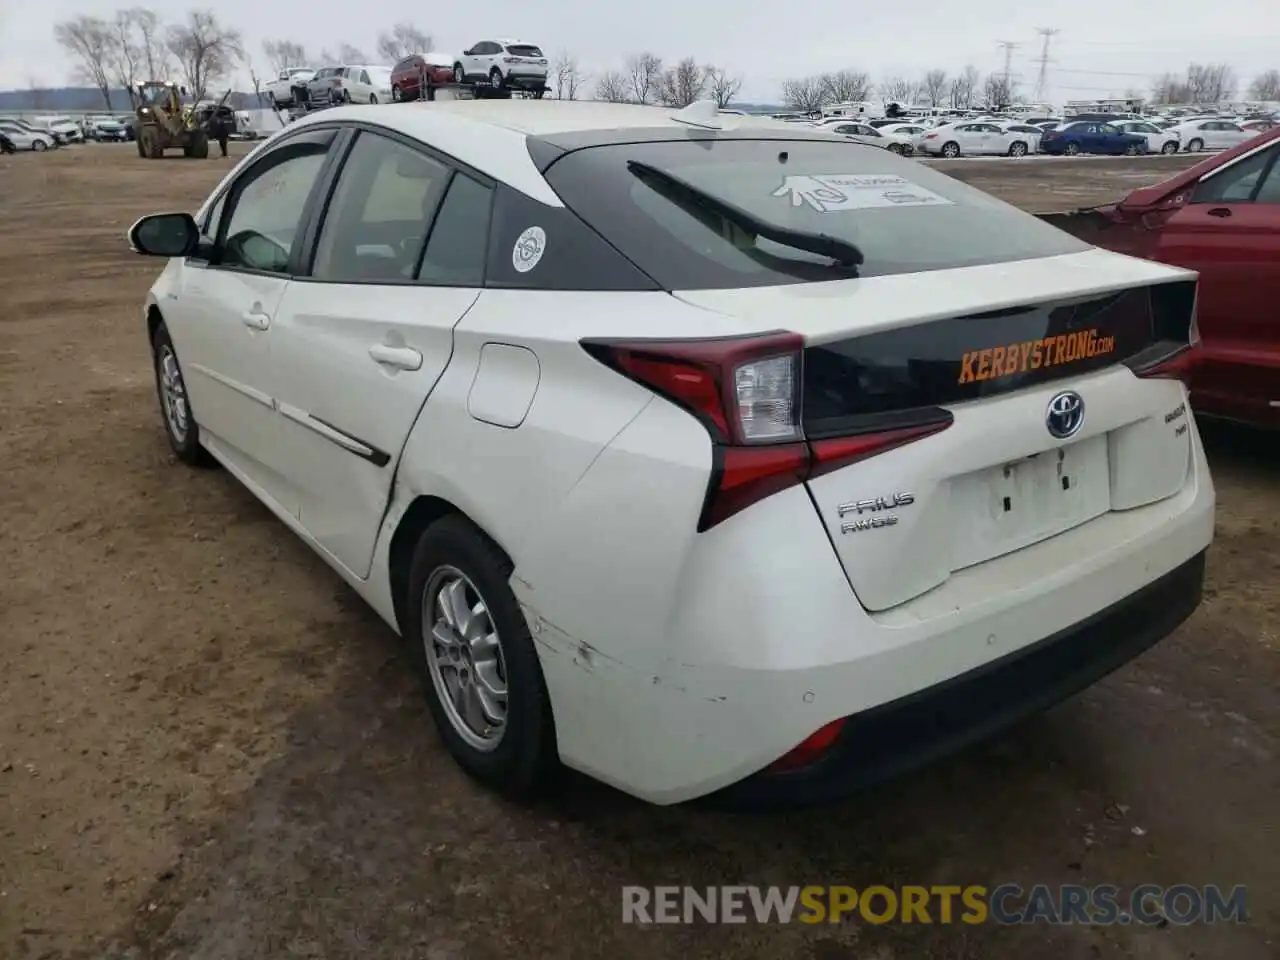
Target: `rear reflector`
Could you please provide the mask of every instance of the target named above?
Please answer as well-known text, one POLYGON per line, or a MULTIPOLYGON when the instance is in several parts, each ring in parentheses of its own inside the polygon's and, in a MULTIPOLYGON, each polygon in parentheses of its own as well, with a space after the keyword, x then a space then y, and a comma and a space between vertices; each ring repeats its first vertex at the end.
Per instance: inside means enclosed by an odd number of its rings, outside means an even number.
POLYGON ((591 356, 690 412, 702 422, 713 442, 713 470, 697 530, 705 531, 760 500, 812 478, 938 432, 952 424, 952 414, 939 408, 924 411, 921 419, 904 425, 900 416, 876 430, 874 417, 844 435, 806 439, 801 420, 803 338, 790 332, 773 332, 755 336, 699 340, 627 341, 584 340, 581 345, 591 356))
POLYGON ((768 767, 765 773, 791 773, 810 767, 823 757, 836 742, 846 723, 845 718, 839 718, 822 727, 768 767))

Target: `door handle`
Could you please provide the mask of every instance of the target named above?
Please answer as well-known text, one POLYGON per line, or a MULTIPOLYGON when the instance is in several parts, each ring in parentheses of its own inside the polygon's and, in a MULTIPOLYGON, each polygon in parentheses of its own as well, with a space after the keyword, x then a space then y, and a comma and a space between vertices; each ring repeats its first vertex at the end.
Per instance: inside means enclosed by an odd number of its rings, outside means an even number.
POLYGON ((399 347, 382 344, 375 344, 369 348, 368 353, 371 358, 380 365, 408 371, 415 371, 421 368, 423 360, 422 354, 417 350, 407 347, 399 347))
POLYGON ((1224 218, 1233 216, 1230 208, 1222 207, 1214 208, 1207 211, 1208 215, 1216 217, 1224 218))
POLYGON ((270 315, 257 310, 248 310, 242 314, 242 319, 245 325, 253 329, 260 330, 267 330, 270 325, 271 319, 270 315))

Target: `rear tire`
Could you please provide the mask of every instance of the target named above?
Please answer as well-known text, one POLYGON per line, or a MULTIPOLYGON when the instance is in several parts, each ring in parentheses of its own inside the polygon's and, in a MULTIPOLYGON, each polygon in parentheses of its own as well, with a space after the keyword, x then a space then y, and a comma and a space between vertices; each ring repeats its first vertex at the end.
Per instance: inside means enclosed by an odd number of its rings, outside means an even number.
POLYGON ((1187 145, 1187 152, 1200 152, 1204 147, 1204 143, 1202 139, 1197 138, 1191 140, 1187 145))
POLYGON ((1137 144, 1130 144, 1125 148, 1124 155, 1129 156, 1135 156, 1139 155, 1139 148, 1137 144))
POLYGON ((32 144, 32 150, 35 152, 44 152, 47 148, 47 146, 43 140, 34 140, 32 144))
POLYGON ((402 102, 402 93, 399 86, 392 85, 392 100, 397 103, 402 102))
POLYGON ((494 67, 490 72, 489 77, 490 85, 496 90, 503 90, 504 82, 503 76, 498 68, 494 67))
POLYGON ((1027 144, 1021 141, 1016 141, 1010 145, 1008 156, 1018 158, 1026 156, 1028 152, 1027 144))
POLYGON ((1065 154, 1069 156, 1077 156, 1082 152, 1079 144, 1075 142, 1069 142, 1065 147, 1065 154))
POLYGON ((209 155, 209 141, 207 135, 201 131, 194 131, 191 135, 187 149, 184 150, 184 154, 189 157, 197 159, 207 159, 209 155))
POLYGON ((454 81, 459 84, 465 83, 466 79, 462 65, 459 63, 455 63, 454 68, 454 81))
POLYGON ((899 156, 903 155, 903 148, 900 144, 892 143, 887 146, 887 149, 891 152, 899 156))
POLYGON ((1168 141, 1162 146, 1161 153, 1165 155, 1171 155, 1179 152, 1179 145, 1177 141, 1168 141))
POLYGON ((949 141, 942 146, 941 151, 941 156, 950 159, 958 158, 960 154, 959 144, 953 141, 949 141))
MULTIPOLYGON (((551 703, 527 620, 509 585, 512 567, 493 542, 465 518, 454 514, 437 521, 422 534, 414 551, 405 603, 404 636, 409 645, 409 655, 419 675, 434 722, 448 752, 469 775, 511 798, 526 799, 544 790, 559 765, 551 703), (485 717, 483 732, 475 730, 455 706, 446 678, 470 677, 473 684, 482 677, 468 653, 459 660, 439 656, 441 633, 456 638, 464 633, 449 627, 437 602, 441 587, 460 578, 471 617, 488 617, 477 633, 496 640, 498 673, 490 671, 485 686, 497 675, 505 687, 505 715, 496 731, 485 717), (432 669, 429 657, 446 666, 432 669)), ((470 643, 456 645, 480 652, 473 636, 470 643)))

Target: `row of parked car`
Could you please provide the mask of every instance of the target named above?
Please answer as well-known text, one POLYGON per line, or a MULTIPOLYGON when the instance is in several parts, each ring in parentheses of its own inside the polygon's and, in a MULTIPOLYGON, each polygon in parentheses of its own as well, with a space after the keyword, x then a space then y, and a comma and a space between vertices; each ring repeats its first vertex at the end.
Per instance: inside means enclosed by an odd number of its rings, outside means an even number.
POLYGON ((500 90, 518 90, 539 98, 546 92, 549 66, 547 57, 538 45, 510 38, 495 40, 482 40, 460 53, 436 51, 410 54, 391 66, 374 64, 344 64, 284 68, 267 87, 266 94, 273 108, 280 110, 298 107, 316 108, 342 103, 380 103, 408 101, 428 98, 433 87, 452 83, 485 85, 500 90))
POLYGON ((90 141, 119 141, 132 140, 135 136, 132 118, 126 119, 104 114, 87 116, 79 119, 64 116, 0 117, 0 148, 5 152, 29 151, 42 152, 69 144, 90 141))
POLYGON ((1161 122, 1151 118, 1079 119, 1067 121, 1052 119, 1015 119, 993 115, 954 121, 935 122, 928 118, 852 120, 846 117, 830 117, 816 122, 819 126, 844 135, 869 141, 903 155, 921 154, 948 158, 979 155, 1022 156, 1035 153, 1058 155, 1099 154, 1112 155, 1169 154, 1229 149, 1277 126, 1272 118, 1242 118, 1203 117, 1161 122))

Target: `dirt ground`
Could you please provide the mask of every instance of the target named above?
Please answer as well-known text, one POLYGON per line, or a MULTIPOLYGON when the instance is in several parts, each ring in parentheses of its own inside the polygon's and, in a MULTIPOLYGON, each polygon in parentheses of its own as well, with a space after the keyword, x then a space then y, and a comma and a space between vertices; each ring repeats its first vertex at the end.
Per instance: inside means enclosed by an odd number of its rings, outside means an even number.
MULTIPOLYGON (((1280 956, 1280 549, 1280 457, 1273 439, 1204 427, 1220 498, 1207 601, 1191 622, 1148 654, 1077 698, 990 743, 828 810, 753 820, 692 808, 653 809, 578 778, 538 809, 514 808, 470 784, 442 752, 397 640, 330 571, 223 471, 191 471, 174 463, 162 436, 139 306, 158 264, 128 254, 123 232, 140 213, 195 207, 230 164, 225 159, 141 161, 127 144, 0 158, 0 275, 6 279, 0 343, 0 538, 7 558, 0 586, 0 958, 265 958, 660 957, 899 958, 1259 958, 1280 956), (864 924, 637 928, 621 923, 621 886, 628 884, 997 884, 1246 884, 1248 923, 1164 928, 864 924)), ((1104 201, 1186 162, 1175 160, 952 162, 948 171, 1037 211, 1104 201)))

